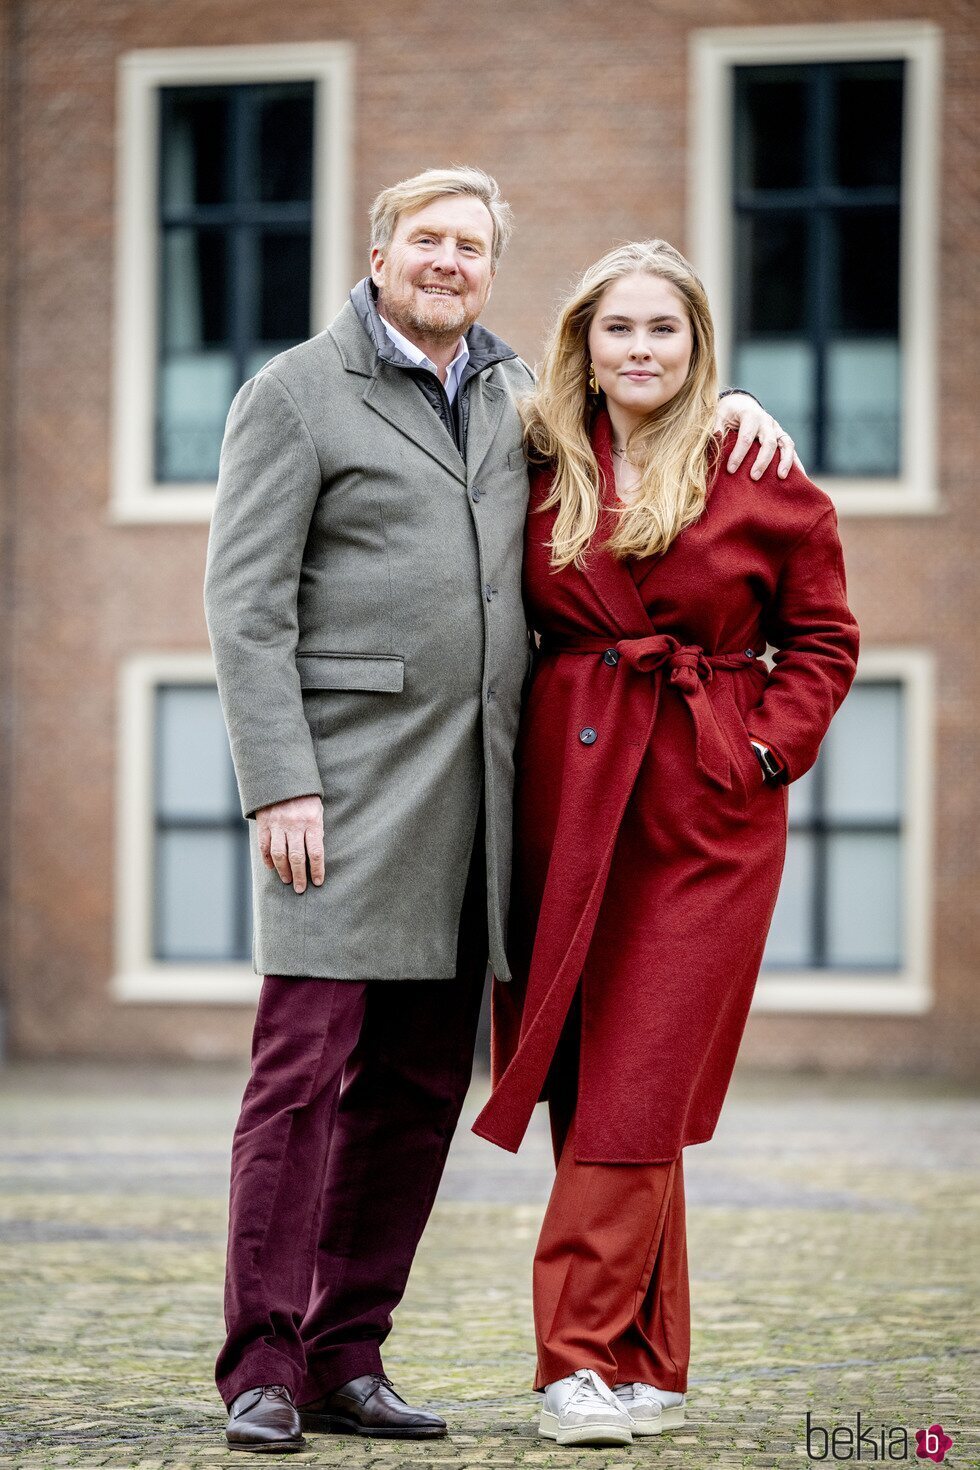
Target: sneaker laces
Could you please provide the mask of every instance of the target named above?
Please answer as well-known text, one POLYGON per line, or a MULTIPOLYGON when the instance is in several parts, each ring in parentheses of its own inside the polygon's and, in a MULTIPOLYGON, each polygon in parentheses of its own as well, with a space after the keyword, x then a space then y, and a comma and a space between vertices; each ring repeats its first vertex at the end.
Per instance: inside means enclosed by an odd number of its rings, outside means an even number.
POLYGON ((564 1407, 566 1411, 573 1407, 589 1407, 589 1401, 597 1398, 604 1403, 612 1406, 622 1414, 625 1407, 593 1369, 580 1369, 573 1375, 578 1381, 564 1407))
POLYGON ((634 1401, 655 1404, 662 1407, 662 1402, 654 1386, 641 1382, 635 1382, 628 1386, 634 1401))

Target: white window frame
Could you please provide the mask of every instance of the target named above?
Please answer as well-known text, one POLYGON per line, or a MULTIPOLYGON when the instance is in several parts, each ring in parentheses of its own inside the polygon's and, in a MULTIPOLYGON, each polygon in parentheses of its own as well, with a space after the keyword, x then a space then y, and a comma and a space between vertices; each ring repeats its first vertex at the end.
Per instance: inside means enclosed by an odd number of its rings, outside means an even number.
POLYGON ((861 652, 857 680, 897 680, 904 686, 906 721, 904 732, 904 818, 902 840, 903 967, 898 970, 871 975, 863 971, 763 969, 752 1007, 756 1012, 790 1012, 886 1014, 922 1014, 931 1008, 933 997, 931 968, 932 948, 932 914, 935 688, 934 655, 926 649, 900 648, 875 648, 861 652))
POLYGON ((136 51, 120 57, 118 71, 117 182, 111 520, 124 523, 208 522, 216 490, 213 483, 171 485, 154 482, 154 444, 155 378, 158 353, 157 329, 159 121, 159 93, 162 86, 307 81, 314 82, 313 211, 311 278, 311 331, 321 331, 343 304, 349 285, 350 169, 353 48, 345 42, 136 51))
POLYGON ((170 683, 216 685, 213 661, 209 653, 153 653, 131 656, 121 664, 118 689, 115 911, 115 971, 110 985, 113 997, 122 1002, 254 1005, 261 982, 249 966, 241 963, 164 962, 153 958, 155 705, 157 686, 170 683))
POLYGON ((704 279, 713 306, 719 366, 724 381, 731 381, 733 322, 732 274, 734 253, 731 206, 733 75, 736 65, 903 59, 907 63, 902 178, 900 288, 901 400, 901 476, 889 479, 822 475, 821 482, 842 514, 927 514, 939 511, 936 423, 937 405, 936 339, 940 197, 940 125, 942 34, 938 27, 921 22, 867 23, 711 29, 693 32, 690 45, 688 238, 693 259, 704 279))

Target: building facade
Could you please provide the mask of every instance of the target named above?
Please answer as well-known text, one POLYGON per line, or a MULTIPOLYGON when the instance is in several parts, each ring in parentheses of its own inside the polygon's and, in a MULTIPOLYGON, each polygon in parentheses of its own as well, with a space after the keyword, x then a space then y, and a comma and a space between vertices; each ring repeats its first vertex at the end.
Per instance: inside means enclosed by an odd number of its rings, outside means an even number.
POLYGON ((4 9, 3 183, 3 710, 2 971, 8 1049, 15 1055, 230 1056, 246 1048, 258 980, 251 972, 246 840, 214 686, 201 600, 207 528, 225 412, 239 384, 276 352, 325 327, 367 265, 367 207, 379 186, 433 164, 472 160, 497 176, 518 220, 485 320, 533 362, 561 291, 612 242, 661 235, 681 246, 705 276, 717 323, 722 376, 752 389, 793 433, 809 472, 836 500, 863 644, 859 677, 813 772, 792 789, 787 871, 742 1057, 760 1065, 974 1074, 980 1052, 978 770, 977 408, 977 100, 980 17, 960 0, 881 8, 866 1, 625 5, 601 12, 588 3, 379 6, 288 0, 273 9, 224 0, 208 5, 23 0, 4 9))

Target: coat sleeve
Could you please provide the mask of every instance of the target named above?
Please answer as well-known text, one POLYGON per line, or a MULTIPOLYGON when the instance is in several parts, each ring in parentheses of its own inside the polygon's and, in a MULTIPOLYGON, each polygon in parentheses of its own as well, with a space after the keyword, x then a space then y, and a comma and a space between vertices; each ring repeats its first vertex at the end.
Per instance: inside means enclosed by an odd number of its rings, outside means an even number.
POLYGON ((305 717, 295 656, 298 638, 298 589, 306 540, 322 482, 319 461, 309 431, 286 387, 268 370, 245 383, 232 402, 221 450, 217 494, 209 538, 205 584, 205 613, 215 661, 218 688, 229 736, 243 812, 252 817, 258 808, 301 795, 323 795, 310 729, 305 717))
POLYGON ((847 604, 844 567, 835 511, 830 505, 786 556, 765 626, 767 642, 775 648, 774 666, 760 704, 748 713, 746 721, 751 737, 767 745, 784 768, 784 780, 794 781, 814 764, 823 738, 855 675, 859 641, 857 624, 847 604))

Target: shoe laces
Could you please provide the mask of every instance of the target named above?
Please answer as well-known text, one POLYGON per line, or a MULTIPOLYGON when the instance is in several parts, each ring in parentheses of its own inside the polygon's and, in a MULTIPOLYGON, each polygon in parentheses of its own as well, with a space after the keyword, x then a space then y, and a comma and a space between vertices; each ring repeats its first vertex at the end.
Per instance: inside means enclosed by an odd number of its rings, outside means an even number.
POLYGON ((662 1405, 654 1386, 641 1382, 635 1382, 627 1386, 634 1401, 662 1405))
POLYGON ((292 1395, 290 1389, 284 1385, 270 1385, 264 1386, 261 1392, 266 1396, 272 1398, 277 1398, 292 1403, 292 1395))
POLYGON ((623 1405, 600 1377, 592 1369, 580 1369, 573 1375, 578 1381, 565 1405, 566 1410, 572 1407, 588 1407, 591 1401, 593 1406, 596 1399, 623 1412, 623 1405))

